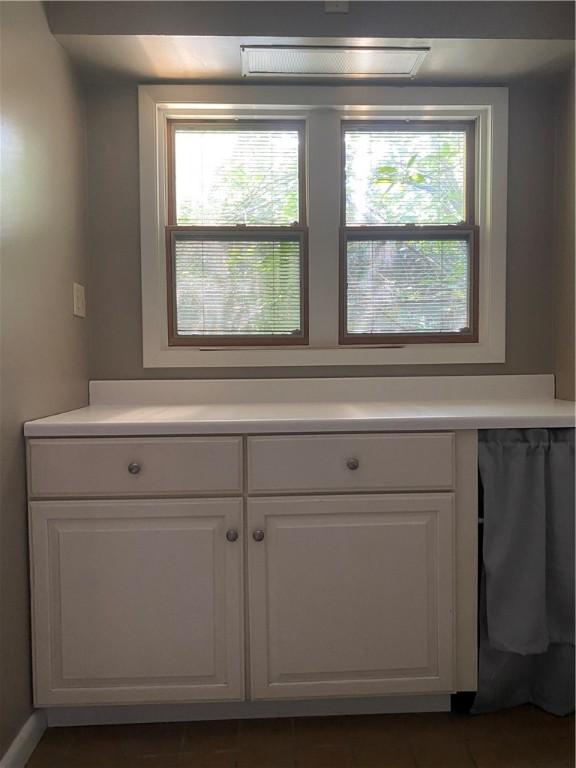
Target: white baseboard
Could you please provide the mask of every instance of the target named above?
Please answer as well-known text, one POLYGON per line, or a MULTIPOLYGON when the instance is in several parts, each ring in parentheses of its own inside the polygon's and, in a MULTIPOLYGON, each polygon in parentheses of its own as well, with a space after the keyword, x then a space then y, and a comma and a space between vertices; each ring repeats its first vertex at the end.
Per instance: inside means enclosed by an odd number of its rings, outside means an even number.
POLYGON ((45 710, 48 727, 115 724, 120 724, 254 718, 322 716, 349 714, 383 714, 425 712, 450 712, 450 695, 421 695, 417 696, 392 696, 364 699, 336 699, 296 701, 279 701, 179 704, 62 707, 53 707, 45 710))
POLYGON ((27 720, 15 738, 8 750, 0 760, 0 768, 25 768, 26 764, 40 740, 47 726, 45 713, 41 710, 36 710, 27 720))

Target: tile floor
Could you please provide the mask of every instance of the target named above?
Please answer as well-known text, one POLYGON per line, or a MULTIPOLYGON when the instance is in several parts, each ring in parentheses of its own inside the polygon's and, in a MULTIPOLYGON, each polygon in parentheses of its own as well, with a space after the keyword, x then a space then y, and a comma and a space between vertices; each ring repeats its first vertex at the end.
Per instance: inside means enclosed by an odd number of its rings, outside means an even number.
POLYGON ((145 725, 58 728, 47 730, 26 768, 378 768, 574 768, 574 718, 556 718, 529 706, 516 709, 483 716, 440 714, 395 715, 205 722, 145 725))

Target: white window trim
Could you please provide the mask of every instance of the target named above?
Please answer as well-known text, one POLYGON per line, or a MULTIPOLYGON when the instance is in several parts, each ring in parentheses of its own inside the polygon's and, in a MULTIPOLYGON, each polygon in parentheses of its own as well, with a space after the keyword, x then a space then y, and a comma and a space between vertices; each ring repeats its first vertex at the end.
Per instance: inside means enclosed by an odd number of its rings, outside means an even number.
POLYGON ((264 86, 159 85, 139 86, 141 239, 143 351, 143 367, 226 367, 437 364, 505 362, 507 161, 508 129, 508 89, 476 87, 322 86, 264 86), (307 144, 310 316, 310 343, 308 347, 218 348, 207 349, 167 346, 167 318, 166 261, 164 233, 166 204, 165 135, 166 118, 193 113, 197 116, 248 114, 252 117, 306 117, 308 136, 307 144), (337 347, 338 327, 338 252, 340 173, 340 119, 371 117, 428 116, 438 119, 478 119, 476 193, 477 216, 480 229, 480 254, 479 339, 477 343, 413 344, 401 348, 337 347))

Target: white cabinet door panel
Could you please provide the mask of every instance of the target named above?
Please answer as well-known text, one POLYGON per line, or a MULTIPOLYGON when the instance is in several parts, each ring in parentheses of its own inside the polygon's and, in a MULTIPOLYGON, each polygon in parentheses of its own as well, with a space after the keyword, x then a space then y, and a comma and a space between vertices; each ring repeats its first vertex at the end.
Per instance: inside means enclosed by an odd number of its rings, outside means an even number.
POLYGON ((248 520, 252 690, 255 699, 450 691, 453 684, 453 494, 413 494, 409 495, 320 497, 250 500, 248 520), (258 543, 253 537, 254 530, 264 530, 264 539, 258 543))
POLYGON ((226 540, 227 529, 242 530, 241 500, 191 501, 39 502, 31 504, 31 540, 34 566, 33 575, 36 705, 239 699, 243 696, 242 629, 242 537, 233 543, 226 540))

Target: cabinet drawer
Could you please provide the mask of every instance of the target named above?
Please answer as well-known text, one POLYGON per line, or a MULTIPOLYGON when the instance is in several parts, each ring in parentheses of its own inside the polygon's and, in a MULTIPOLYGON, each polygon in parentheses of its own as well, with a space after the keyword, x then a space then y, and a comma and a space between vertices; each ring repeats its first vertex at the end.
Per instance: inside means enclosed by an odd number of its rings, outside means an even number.
POLYGON ((241 493, 242 463, 241 438, 170 438, 132 439, 35 439, 28 441, 29 489, 31 497, 64 497, 152 496, 216 493, 241 493))
POLYGON ((303 436, 271 437, 256 437, 249 440, 248 486, 251 493, 357 491, 395 490, 448 490, 454 486, 454 433, 412 434, 303 436))

